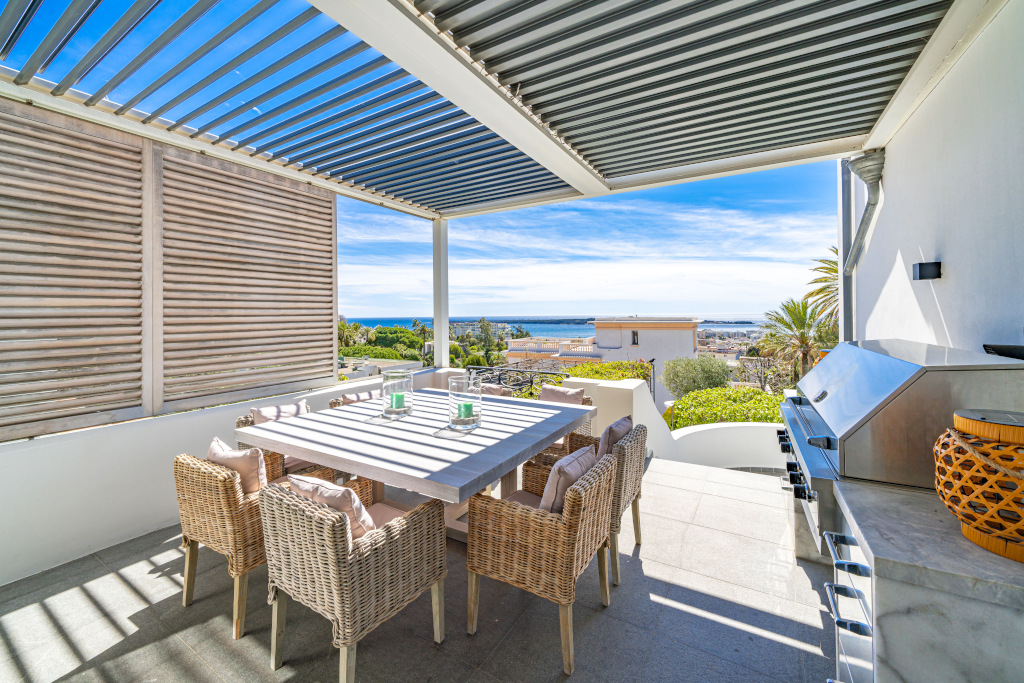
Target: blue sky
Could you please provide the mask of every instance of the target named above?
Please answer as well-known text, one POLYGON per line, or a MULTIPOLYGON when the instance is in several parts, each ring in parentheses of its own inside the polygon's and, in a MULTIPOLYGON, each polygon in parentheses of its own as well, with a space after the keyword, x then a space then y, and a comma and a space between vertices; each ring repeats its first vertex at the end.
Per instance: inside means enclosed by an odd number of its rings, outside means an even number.
MULTIPOLYGON (((453 317, 489 315, 759 315, 786 298, 805 294, 813 259, 826 256, 837 235, 836 162, 821 162, 686 184, 449 221, 450 313, 453 317)), ((340 310, 349 317, 431 316, 431 223, 361 202, 338 197, 340 310)))

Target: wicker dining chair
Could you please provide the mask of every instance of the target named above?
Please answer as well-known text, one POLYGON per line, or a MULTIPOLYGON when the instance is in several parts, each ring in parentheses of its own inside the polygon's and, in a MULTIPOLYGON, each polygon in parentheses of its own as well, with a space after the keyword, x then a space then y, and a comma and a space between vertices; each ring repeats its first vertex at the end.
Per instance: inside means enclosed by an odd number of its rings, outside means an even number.
MULTIPOLYGON (((285 456, 279 453, 263 450, 268 481, 273 481, 287 474, 307 476, 318 478, 334 483, 344 474, 328 467, 302 461, 300 466, 294 466, 288 471, 285 464, 285 456)), ((254 419, 250 413, 236 418, 235 424, 236 428, 240 428, 254 426, 254 419)), ((238 441, 237 448, 242 449, 253 448, 251 446, 238 441)))
MULTIPOLYGON (((233 637, 238 640, 244 633, 248 572, 266 562, 259 506, 260 491, 243 493, 239 474, 224 466, 186 454, 180 454, 174 460, 174 474, 185 555, 184 583, 182 601, 186 607, 192 604, 200 543, 227 557, 229 575, 234 579, 233 637)), ((361 498, 373 496, 369 480, 359 480, 348 484, 361 498)))
MULTIPOLYGON (((569 448, 569 440, 567 436, 560 441, 542 451, 543 454, 558 457, 564 457, 575 451, 569 448)), ((592 430, 591 421, 587 421, 572 433, 590 437, 592 430)), ((593 399, 588 396, 583 396, 582 406, 593 406, 593 399)))
POLYGON ((615 472, 614 455, 608 454, 567 490, 562 514, 546 512, 531 506, 539 501, 551 467, 531 462, 526 463, 523 470, 531 474, 524 480, 524 489, 508 499, 498 499, 480 494, 474 495, 469 501, 467 559, 468 581, 467 631, 471 635, 477 631, 480 581, 482 575, 510 584, 558 604, 559 609, 564 672, 571 675, 574 667, 572 613, 577 579, 597 554, 602 601, 605 606, 610 604, 610 596, 605 548, 608 540, 615 472), (530 495, 533 500, 531 504, 520 503, 516 499, 526 500, 530 495))
MULTIPOLYGON (((635 545, 640 545, 642 541, 639 506, 646 453, 647 427, 639 423, 618 442, 612 446, 612 454, 616 456, 616 471, 615 489, 612 503, 609 544, 609 552, 611 556, 612 585, 620 585, 620 565, 618 549, 618 535, 621 529, 621 519, 628 504, 631 508, 633 521, 635 545)), ((597 448, 601 439, 597 437, 582 435, 574 432, 567 437, 566 443, 571 453, 591 445, 597 448)), ((548 479, 544 469, 523 467, 524 487, 543 487, 548 479)), ((544 452, 530 462, 550 468, 559 457, 544 452)))
MULTIPOLYGON (((428 501, 357 539, 352 539, 348 517, 343 513, 293 493, 281 486, 271 484, 261 492, 260 504, 269 575, 269 603, 273 606, 271 634, 271 666, 275 671, 282 665, 286 610, 289 596, 329 620, 333 628, 333 644, 340 649, 340 680, 344 683, 354 680, 357 641, 407 606, 429 587, 432 596, 434 639, 438 644, 444 639, 444 579, 446 575, 446 550, 444 506, 438 499, 428 501)), ((371 495, 357 489, 361 501, 373 515, 371 495)))

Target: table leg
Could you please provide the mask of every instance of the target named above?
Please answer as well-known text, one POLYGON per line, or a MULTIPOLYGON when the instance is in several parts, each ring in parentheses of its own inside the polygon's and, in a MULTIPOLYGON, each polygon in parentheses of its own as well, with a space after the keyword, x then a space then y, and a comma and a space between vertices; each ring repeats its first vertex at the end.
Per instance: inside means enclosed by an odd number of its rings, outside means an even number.
POLYGON ((513 493, 519 489, 518 467, 510 472, 502 476, 500 480, 500 495, 502 499, 508 498, 513 493))

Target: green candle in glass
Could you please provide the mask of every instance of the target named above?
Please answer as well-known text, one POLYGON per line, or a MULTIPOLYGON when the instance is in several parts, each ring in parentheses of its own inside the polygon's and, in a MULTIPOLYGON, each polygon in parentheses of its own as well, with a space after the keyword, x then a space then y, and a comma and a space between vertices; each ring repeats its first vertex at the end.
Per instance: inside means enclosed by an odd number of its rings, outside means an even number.
POLYGON ((461 419, 467 419, 473 417, 473 402, 462 402, 458 404, 458 417, 461 419))
POLYGON ((391 407, 394 409, 403 409, 405 406, 405 392, 397 392, 391 394, 391 407))

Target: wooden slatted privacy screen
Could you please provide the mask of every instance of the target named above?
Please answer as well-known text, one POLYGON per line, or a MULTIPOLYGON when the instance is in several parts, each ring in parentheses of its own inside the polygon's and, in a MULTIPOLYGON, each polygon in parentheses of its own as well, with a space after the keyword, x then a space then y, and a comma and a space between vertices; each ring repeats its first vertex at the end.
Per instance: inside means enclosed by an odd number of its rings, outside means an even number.
POLYGON ((329 385, 336 382, 336 269, 333 196, 327 191, 0 99, 0 441, 329 385))
POLYGON ((228 400, 244 398, 259 387, 329 378, 336 367, 334 285, 334 209, 328 192, 312 188, 286 187, 280 182, 225 171, 219 163, 176 150, 165 155, 163 166, 163 357, 163 400, 178 407, 195 407, 214 394, 228 400))
POLYGON ((0 111, 0 440, 142 416, 142 142, 114 134, 106 140, 15 115, 6 107, 0 111))

